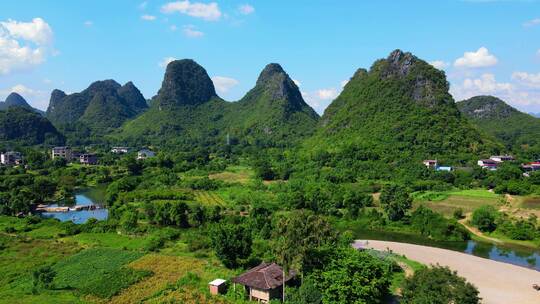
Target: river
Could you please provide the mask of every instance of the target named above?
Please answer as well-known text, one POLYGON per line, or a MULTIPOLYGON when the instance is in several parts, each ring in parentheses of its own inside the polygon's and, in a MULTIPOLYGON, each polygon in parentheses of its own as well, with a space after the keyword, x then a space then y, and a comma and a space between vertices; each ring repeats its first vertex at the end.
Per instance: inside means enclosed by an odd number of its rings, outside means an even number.
MULTIPOLYGON (((62 212, 45 212, 40 215, 49 218, 55 218, 61 221, 71 221, 77 224, 84 224, 89 218, 94 218, 98 220, 104 220, 108 218, 108 209, 104 208, 103 204, 105 196, 105 186, 101 186, 97 187, 79 190, 75 194, 75 205, 89 206, 94 205, 100 209, 62 212)), ((58 207, 58 204, 53 204, 49 207, 58 207)))
POLYGON ((355 238, 398 242, 402 242, 421 245, 442 248, 462 252, 476 256, 529 268, 540 271, 540 249, 536 249, 514 245, 497 245, 485 242, 481 242, 472 240, 460 242, 447 242, 435 241, 419 236, 396 232, 377 231, 367 230, 356 230, 355 238))

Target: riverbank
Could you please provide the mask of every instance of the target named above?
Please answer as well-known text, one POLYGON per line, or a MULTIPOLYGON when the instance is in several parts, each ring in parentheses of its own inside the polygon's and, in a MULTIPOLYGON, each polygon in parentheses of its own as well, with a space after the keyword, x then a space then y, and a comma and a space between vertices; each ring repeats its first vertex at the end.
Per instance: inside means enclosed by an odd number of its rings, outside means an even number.
MULTIPOLYGON (((509 303, 532 304, 540 303, 540 292, 536 291, 532 288, 532 284, 540 284, 540 272, 522 267, 486 259, 450 250, 425 246, 394 242, 369 240, 366 246, 367 248, 382 251, 390 250, 394 253, 404 255, 409 259, 428 265, 437 264, 448 267, 453 270, 457 271, 459 275, 464 277, 478 288, 484 304, 505 304, 509 303)), ((363 243, 355 242, 354 246, 358 248, 363 243)))

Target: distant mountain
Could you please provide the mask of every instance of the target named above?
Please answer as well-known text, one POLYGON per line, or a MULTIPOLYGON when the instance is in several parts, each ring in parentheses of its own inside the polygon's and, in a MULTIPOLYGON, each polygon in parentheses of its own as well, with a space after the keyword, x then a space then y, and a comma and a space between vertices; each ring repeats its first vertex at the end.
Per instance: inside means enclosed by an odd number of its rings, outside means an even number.
POLYGON ((46 118, 32 110, 24 107, 9 107, 8 109, 0 111, 0 144, 5 145, 13 144, 28 145, 36 145, 40 144, 57 145, 64 143, 64 138, 50 122, 46 118))
POLYGON ((540 113, 536 113, 531 112, 528 114, 537 118, 540 118, 540 113))
POLYGON ((42 111, 34 108, 30 106, 27 102, 22 96, 15 92, 11 92, 7 97, 5 101, 0 101, 0 110, 5 110, 9 108, 10 107, 20 107, 33 110, 34 111, 38 113, 43 115, 45 113, 42 111))
POLYGON ((47 117, 57 126, 68 129, 75 124, 80 124, 86 126, 93 134, 103 134, 108 133, 122 125, 125 121, 134 117, 145 111, 147 108, 146 100, 131 81, 122 86, 113 80, 105 80, 92 83, 88 88, 81 92, 67 95, 62 90, 54 90, 51 95, 49 106, 46 113, 47 117))
POLYGON ((273 63, 267 65, 261 73, 254 88, 249 91, 240 101, 232 104, 233 111, 230 116, 231 120, 230 129, 235 136, 250 144, 261 143, 286 145, 294 142, 311 134, 315 131, 319 116, 303 99, 301 93, 296 85, 279 64, 273 63))
POLYGON ((504 142, 508 149, 520 150, 529 148, 533 146, 540 148, 540 118, 521 112, 507 104, 502 100, 496 97, 490 96, 477 96, 457 103, 460 111, 481 129, 504 142))
POLYGON ((387 58, 376 61, 370 70, 359 69, 349 81, 340 95, 329 105, 321 119, 320 127, 314 136, 304 144, 304 152, 315 158, 325 154, 326 165, 341 166, 359 175, 364 171, 382 175, 399 166, 409 164, 419 164, 422 159, 435 158, 449 165, 472 160, 480 156, 499 150, 501 147, 494 139, 478 130, 462 116, 448 91, 449 87, 444 72, 436 69, 426 62, 408 53, 396 49, 387 58))
POLYGON ((117 137, 132 141, 146 143, 191 146, 225 144, 228 137, 230 142, 248 145, 256 144, 265 146, 290 144, 302 136, 312 133, 318 118, 317 114, 304 102, 297 87, 278 64, 270 64, 262 72, 255 87, 243 98, 237 102, 226 102, 217 95, 212 81, 203 67, 189 59, 172 61, 167 67, 162 86, 157 95, 152 99, 150 109, 140 116, 124 125, 117 137))

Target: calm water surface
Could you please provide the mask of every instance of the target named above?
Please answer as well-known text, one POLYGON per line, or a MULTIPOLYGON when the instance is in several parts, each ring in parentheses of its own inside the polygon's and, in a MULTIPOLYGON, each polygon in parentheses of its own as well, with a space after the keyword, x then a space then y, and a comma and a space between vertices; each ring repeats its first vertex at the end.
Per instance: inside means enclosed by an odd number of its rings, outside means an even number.
POLYGON ((535 249, 516 245, 497 245, 489 243, 470 240, 461 242, 443 242, 435 241, 412 235, 395 232, 371 231, 356 231, 356 237, 360 239, 369 239, 387 241, 403 242, 447 249, 462 252, 473 255, 497 261, 508 263, 533 269, 540 271, 540 248, 535 249))
MULTIPOLYGON (((42 213, 43 217, 59 219, 61 221, 71 221, 77 224, 85 223, 88 219, 93 218, 100 220, 104 220, 108 218, 108 209, 103 208, 105 193, 105 186, 101 186, 95 188, 82 190, 76 193, 75 198, 75 205, 85 205, 83 206, 94 205, 100 207, 100 209, 92 210, 62 212, 46 212, 42 213)), ((55 207, 60 206, 57 204, 52 204, 51 207, 55 207)))

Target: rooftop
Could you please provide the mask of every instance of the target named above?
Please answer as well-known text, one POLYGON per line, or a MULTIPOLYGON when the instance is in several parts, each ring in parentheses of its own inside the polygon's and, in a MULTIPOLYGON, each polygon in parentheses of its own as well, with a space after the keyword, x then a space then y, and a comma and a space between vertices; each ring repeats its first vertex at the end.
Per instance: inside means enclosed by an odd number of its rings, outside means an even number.
MULTIPOLYGON (((283 283, 283 272, 282 268, 278 265, 274 263, 263 263, 251 269, 237 277, 232 279, 233 283, 238 283, 246 286, 255 288, 263 290, 267 290, 275 288, 281 286, 283 283)), ((291 272, 288 277, 285 278, 285 281, 287 281, 294 277, 295 273, 291 272)))

